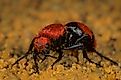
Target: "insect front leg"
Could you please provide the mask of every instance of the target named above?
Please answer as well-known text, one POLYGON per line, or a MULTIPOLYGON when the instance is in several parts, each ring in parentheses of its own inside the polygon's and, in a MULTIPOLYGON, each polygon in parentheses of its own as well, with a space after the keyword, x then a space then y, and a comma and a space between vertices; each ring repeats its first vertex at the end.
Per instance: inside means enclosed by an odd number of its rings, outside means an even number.
POLYGON ((38 73, 39 75, 39 69, 37 59, 38 53, 35 49, 32 55, 33 55, 33 57, 35 65, 34 66, 35 72, 32 73, 38 73))
POLYGON ((49 53, 49 51, 47 50, 43 50, 42 53, 43 56, 44 54, 44 57, 41 62, 41 63, 48 57, 49 53))
POLYGON ((43 50, 42 53, 43 56, 44 54, 44 57, 41 62, 42 63, 47 57, 51 57, 57 59, 57 57, 55 57, 49 54, 50 52, 50 50, 43 50))
POLYGON ((59 54, 59 55, 56 61, 51 65, 51 66, 53 70, 53 66, 62 59, 63 55, 63 52, 61 50, 57 50, 57 51, 59 54))

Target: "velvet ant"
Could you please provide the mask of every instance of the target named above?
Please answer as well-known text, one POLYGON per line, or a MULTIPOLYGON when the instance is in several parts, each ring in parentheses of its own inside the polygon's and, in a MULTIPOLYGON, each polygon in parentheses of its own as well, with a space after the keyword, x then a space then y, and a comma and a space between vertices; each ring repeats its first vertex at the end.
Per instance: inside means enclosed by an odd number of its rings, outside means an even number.
MULTIPOLYGON (((102 55, 102 54, 97 51, 96 50, 96 42, 95 37, 93 33, 85 24, 78 22, 70 22, 64 25, 60 24, 51 24, 45 27, 39 32, 37 36, 34 37, 26 54, 23 55, 25 56, 20 57, 12 66, 19 62, 19 61, 25 57, 26 57, 30 54, 34 55, 33 56, 34 61, 35 65, 35 70, 38 74, 39 72, 38 68, 39 70, 37 59, 41 58, 40 57, 39 53, 40 54, 44 55, 44 59, 43 57, 41 63, 48 57, 50 57, 57 58, 53 64, 51 65, 53 68, 54 64, 55 64, 62 59, 63 55, 63 50, 71 50, 73 49, 82 50, 83 58, 85 58, 90 62, 95 64, 99 66, 102 66, 98 63, 93 62, 91 59, 90 60, 87 54, 89 52, 94 52, 102 58, 103 58, 110 61, 111 62, 116 65, 118 65, 118 63, 112 60, 107 57, 102 55), (57 57, 56 57, 49 55, 50 51, 50 50, 55 51, 60 55, 57 57)), ((79 60, 78 55, 76 57, 77 59, 77 63, 79 60)))

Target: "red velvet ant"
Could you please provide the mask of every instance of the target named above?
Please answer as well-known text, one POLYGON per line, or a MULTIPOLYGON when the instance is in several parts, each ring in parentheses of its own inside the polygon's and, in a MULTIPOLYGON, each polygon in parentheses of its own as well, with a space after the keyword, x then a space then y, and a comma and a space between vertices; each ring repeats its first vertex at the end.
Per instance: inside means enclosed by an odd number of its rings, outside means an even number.
MULTIPOLYGON (((111 62, 116 65, 118 65, 118 63, 116 63, 116 62, 112 60, 107 57, 103 56, 101 53, 97 52, 95 48, 96 48, 96 42, 95 37, 93 33, 85 24, 78 22, 70 22, 64 25, 60 24, 51 24, 43 28, 36 37, 34 37, 31 43, 27 53, 23 56, 18 59, 12 66, 16 64, 19 61, 25 57, 26 57, 30 54, 34 55, 33 56, 33 60, 34 59, 36 72, 40 72, 38 70, 39 67, 38 66, 37 59, 40 58, 39 54, 40 54, 44 55, 44 59, 43 57, 41 64, 47 57, 51 57, 56 58, 56 57, 49 55, 50 51, 50 50, 55 51, 59 54, 59 55, 56 60, 51 66, 53 67, 54 65, 55 64, 62 59, 63 55, 63 51, 61 50, 69 50, 73 49, 82 50, 83 56, 85 58, 90 62, 95 64, 99 66, 102 66, 98 63, 93 62, 91 59, 90 60, 87 54, 87 52, 94 52, 100 56, 100 57, 110 61, 111 62)), ((76 57, 77 59, 77 63, 79 60, 78 55, 76 57)))

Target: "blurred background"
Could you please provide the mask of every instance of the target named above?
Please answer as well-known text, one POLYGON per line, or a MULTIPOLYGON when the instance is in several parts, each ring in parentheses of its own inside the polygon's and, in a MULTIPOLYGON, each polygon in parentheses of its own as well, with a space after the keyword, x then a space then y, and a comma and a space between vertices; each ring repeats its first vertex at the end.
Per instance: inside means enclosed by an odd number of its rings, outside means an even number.
POLYGON ((10 58, 9 53, 16 53, 21 54, 27 51, 27 50, 32 39, 38 32, 40 30, 47 25, 53 23, 60 23, 65 24, 71 21, 79 21, 89 26, 89 27, 94 33, 96 37, 97 43, 97 49, 105 54, 110 56, 116 60, 121 61, 121 12, 121 0, 72 0, 0 0, 0 59, 8 59, 10 58))
POLYGON ((20 46, 25 49, 27 48, 29 44, 31 39, 33 38, 35 34, 37 34, 40 29, 49 24, 54 23, 60 23, 64 24, 71 21, 78 21, 82 22, 86 24, 92 29, 95 34, 95 35, 104 36, 98 40, 100 42, 100 40, 104 40, 100 43, 104 46, 103 41, 109 41, 110 37, 117 38, 115 37, 119 38, 120 34, 119 35, 121 28, 120 22, 121 20, 121 9, 120 0, 111 1, 109 0, 100 0, 102 1, 96 0, 92 1, 88 0, 0 0, 0 50, 2 50, 6 48, 16 48, 19 46, 20 46))

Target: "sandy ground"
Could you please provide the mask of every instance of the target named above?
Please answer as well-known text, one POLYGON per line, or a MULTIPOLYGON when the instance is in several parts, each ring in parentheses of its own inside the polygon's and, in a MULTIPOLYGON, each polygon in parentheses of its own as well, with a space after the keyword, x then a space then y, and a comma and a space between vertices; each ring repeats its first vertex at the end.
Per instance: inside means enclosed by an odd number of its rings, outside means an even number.
MULTIPOLYGON (((108 0, 100 0, 102 1, 94 0, 92 1, 90 0, 40 0, 0 0, 0 80, 121 80, 121 67, 120 69, 121 63, 121 30, 121 1, 119 0, 112 1, 108 0), (96 37, 97 43, 97 50, 103 54, 104 55, 112 59, 118 63, 119 63, 119 67, 112 64, 108 61, 103 59, 100 63, 104 66, 102 67, 96 67, 96 65, 88 62, 89 61, 84 60, 82 56, 81 51, 79 51, 80 55, 80 65, 75 63, 76 59, 72 56, 64 56, 62 60, 58 63, 55 65, 53 69, 51 69, 50 65, 56 60, 52 58, 49 58, 46 60, 41 64, 39 64, 40 70, 39 68, 40 72, 39 74, 30 74, 34 71, 32 68, 33 62, 30 58, 26 67, 25 66, 26 59, 22 59, 19 63, 20 64, 13 66, 11 69, 11 64, 13 64, 20 56, 24 55, 27 50, 32 39, 38 32, 41 29, 45 26, 52 23, 60 23, 64 24, 69 22, 71 21, 79 21, 84 23, 88 25, 89 27, 94 33, 96 37)), ((100 59, 100 57, 94 54, 90 53, 89 55, 92 60, 96 61, 100 59)), ((64 55, 71 53, 70 51, 64 51, 64 55)))

